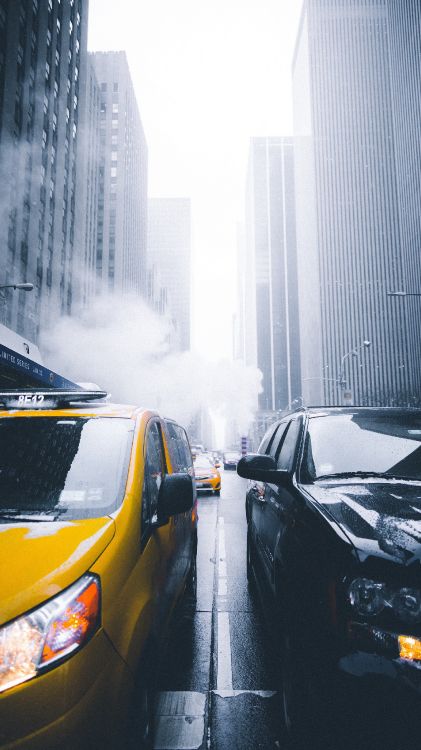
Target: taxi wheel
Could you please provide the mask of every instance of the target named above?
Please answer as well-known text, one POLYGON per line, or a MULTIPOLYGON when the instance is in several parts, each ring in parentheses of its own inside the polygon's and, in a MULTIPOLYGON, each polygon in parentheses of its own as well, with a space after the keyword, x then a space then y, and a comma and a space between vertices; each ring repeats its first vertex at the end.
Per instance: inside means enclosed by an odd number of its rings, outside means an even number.
POLYGON ((131 736, 131 746, 132 750, 152 750, 153 744, 154 714, 154 692, 152 686, 146 683, 144 684, 139 683, 136 687, 131 736))
POLYGON ((197 553, 195 547, 191 559, 190 568, 187 579, 186 586, 186 595, 190 600, 194 599, 194 603, 196 601, 197 593, 197 553))
POLYGON ((216 490, 215 489, 214 494, 219 497, 220 495, 220 490, 216 490))
POLYGON ((152 750, 153 746, 155 703, 155 685, 159 662, 159 652, 156 644, 149 640, 136 670, 136 682, 132 701, 131 714, 130 741, 127 750, 152 750))

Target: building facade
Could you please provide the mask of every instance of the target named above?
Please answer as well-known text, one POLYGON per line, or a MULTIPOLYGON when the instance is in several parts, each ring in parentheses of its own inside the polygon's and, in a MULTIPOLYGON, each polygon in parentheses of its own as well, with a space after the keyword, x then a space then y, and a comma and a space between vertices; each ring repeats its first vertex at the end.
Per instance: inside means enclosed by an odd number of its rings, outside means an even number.
POLYGON ((33 292, 5 293, 1 301, 3 322, 19 333, 36 341, 41 326, 61 314, 71 313, 79 301, 81 281, 80 277, 83 228, 82 211, 78 196, 80 94, 83 89, 86 65, 88 0, 0 0, 0 284, 28 281, 34 284, 33 292))
POLYGON ((419 136, 420 94, 420 8, 416 0, 403 3, 392 0, 305 0, 293 64, 294 119, 300 331, 303 396, 308 403, 342 403, 345 394, 356 403, 408 403, 420 396, 420 369, 421 341, 419 305, 387 296, 389 291, 416 287, 421 291, 419 265, 420 207, 420 140, 419 136))
POLYGON ((162 286, 166 288, 169 302, 169 312, 175 329, 173 337, 174 342, 179 342, 179 347, 182 352, 190 349, 191 296, 191 206, 190 199, 184 198, 153 198, 149 200, 148 217, 148 265, 157 269, 162 286))
POLYGON ((147 146, 125 52, 95 52, 88 55, 100 89, 100 147, 96 255, 97 291, 131 291, 145 296, 147 287, 146 266, 147 242, 147 189, 148 157, 147 146))
POLYGON ((265 411, 277 411, 288 407, 300 394, 299 336, 298 329, 296 251, 294 192, 294 165, 293 142, 291 138, 253 138, 251 142, 248 168, 246 202, 245 282, 244 287, 245 301, 240 301, 244 322, 244 337, 246 352, 246 364, 255 364, 263 373, 263 391, 259 396, 259 409, 265 411))

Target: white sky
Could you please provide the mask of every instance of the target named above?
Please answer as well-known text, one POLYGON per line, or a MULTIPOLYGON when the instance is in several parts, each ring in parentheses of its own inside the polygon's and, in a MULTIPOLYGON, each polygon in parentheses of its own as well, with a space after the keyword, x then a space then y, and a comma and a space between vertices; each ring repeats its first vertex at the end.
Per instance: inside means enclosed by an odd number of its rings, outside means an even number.
POLYGON ((149 195, 155 197, 191 197, 193 232, 193 343, 200 352, 214 359, 232 354, 232 319, 236 302, 236 283, 237 221, 242 220, 246 169, 250 136, 289 135, 292 131, 291 66, 302 0, 118 0, 90 0, 89 50, 126 50, 149 150, 149 195))

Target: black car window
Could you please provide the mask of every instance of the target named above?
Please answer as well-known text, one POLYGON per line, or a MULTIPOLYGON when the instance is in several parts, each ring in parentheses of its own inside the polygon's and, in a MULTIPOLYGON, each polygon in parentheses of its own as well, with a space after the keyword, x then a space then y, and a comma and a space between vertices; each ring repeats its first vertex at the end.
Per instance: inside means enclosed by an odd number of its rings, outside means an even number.
POLYGON ((157 509, 159 490, 166 470, 165 461, 160 430, 156 422, 153 422, 148 430, 146 441, 145 466, 142 506, 142 541, 148 535, 150 526, 157 518, 157 509))
POLYGON ((279 424, 276 432, 273 437, 271 444, 269 447, 269 453, 272 457, 276 458, 279 453, 282 441, 285 435, 288 426, 288 422, 283 422, 279 424))
POLYGON ((280 469, 291 470, 292 468, 296 452, 297 445, 300 432, 301 420, 295 419, 290 422, 283 441, 280 446, 280 453, 276 456, 277 460, 277 468, 280 469))
POLYGON ((268 454, 274 438, 279 427, 279 422, 278 424, 270 426, 264 436, 260 444, 258 449, 258 453, 263 454, 268 454))

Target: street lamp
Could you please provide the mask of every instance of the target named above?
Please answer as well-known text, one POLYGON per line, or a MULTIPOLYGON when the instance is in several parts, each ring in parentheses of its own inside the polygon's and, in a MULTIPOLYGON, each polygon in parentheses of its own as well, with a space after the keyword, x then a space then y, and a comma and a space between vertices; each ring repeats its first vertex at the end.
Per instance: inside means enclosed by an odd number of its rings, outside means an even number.
POLYGON ((6 284, 0 285, 0 296, 1 314, 1 318, 5 323, 5 309, 7 305, 7 295, 3 290, 11 289, 15 290, 19 290, 29 292, 33 290, 34 286, 32 283, 27 282, 18 283, 6 284))
POLYGON ((15 290, 32 291, 34 287, 35 286, 31 283, 23 282, 25 283, 10 284, 0 285, 0 290, 3 289, 11 288, 15 290))
POLYGON ((415 292, 397 291, 393 291, 391 292, 387 292, 386 295, 392 297, 399 297, 416 296, 420 297, 421 296, 421 292, 415 292))
POLYGON ((355 347, 342 356, 339 375, 337 379, 338 386, 343 394, 347 386, 347 381, 345 377, 345 360, 350 357, 359 357, 359 350, 370 347, 371 343, 369 340, 364 340, 360 346, 355 347))

